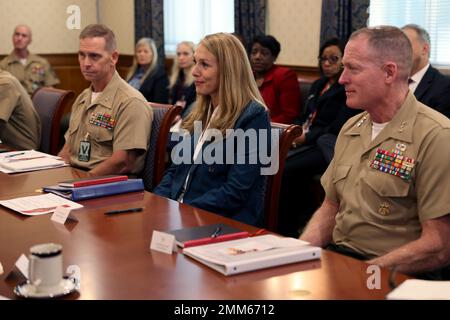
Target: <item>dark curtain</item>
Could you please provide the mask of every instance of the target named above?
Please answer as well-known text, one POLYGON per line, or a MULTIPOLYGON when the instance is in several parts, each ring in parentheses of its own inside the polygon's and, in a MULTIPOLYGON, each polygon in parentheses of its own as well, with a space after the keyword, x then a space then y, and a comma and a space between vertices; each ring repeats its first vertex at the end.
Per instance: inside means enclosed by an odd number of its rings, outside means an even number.
POLYGON ((337 37, 346 41, 354 31, 367 26, 368 13, 367 12, 370 2, 370 0, 322 0, 321 32, 320 39, 320 44, 333 37, 337 37))
POLYGON ((151 37, 155 42, 158 50, 159 60, 164 64, 165 55, 164 50, 164 27, 163 0, 135 0, 135 43, 142 37, 151 37))
POLYGON ((266 0, 234 0, 235 10, 235 31, 242 39, 247 48, 248 43, 257 35, 264 34, 265 32, 266 4, 266 0))

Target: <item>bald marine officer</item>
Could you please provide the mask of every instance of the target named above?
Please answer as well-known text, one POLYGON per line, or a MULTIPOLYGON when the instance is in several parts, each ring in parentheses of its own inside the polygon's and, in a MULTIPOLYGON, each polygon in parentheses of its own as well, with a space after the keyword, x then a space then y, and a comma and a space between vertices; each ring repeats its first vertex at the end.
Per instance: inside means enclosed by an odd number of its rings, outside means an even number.
POLYGON ((0 67, 15 76, 25 88, 30 96, 38 89, 42 87, 47 87, 54 86, 60 83, 49 63, 46 59, 40 56, 30 53, 27 46, 32 42, 32 30, 26 25, 18 25, 15 29, 12 37, 14 48, 13 52, 0 61, 0 67))
POLYGON ((338 136, 334 158, 322 178, 322 184, 327 194, 324 202, 311 219, 301 238, 316 245, 364 260, 369 264, 396 269, 401 272, 429 279, 444 279, 450 263, 450 202, 448 198, 450 191, 450 120, 440 113, 418 102, 407 86, 412 64, 412 46, 404 32, 394 27, 363 28, 352 34, 344 52, 343 63, 344 69, 339 81, 345 88, 348 106, 366 111, 348 120, 338 136))
POLYGON ((18 80, 9 73, 0 69, 0 141, 15 149, 20 150, 39 149, 41 134, 41 126, 40 119, 35 109, 29 96, 18 80))
POLYGON ((59 155, 73 166, 88 170, 91 175, 124 174, 137 175, 143 170, 145 155, 149 142, 153 116, 152 111, 142 94, 121 79, 115 68, 119 56, 116 46, 115 34, 107 27, 99 24, 88 25, 79 35, 79 60, 81 71, 85 79, 91 82, 91 86, 83 91, 77 98, 72 107, 69 127, 65 135, 66 142, 59 155))

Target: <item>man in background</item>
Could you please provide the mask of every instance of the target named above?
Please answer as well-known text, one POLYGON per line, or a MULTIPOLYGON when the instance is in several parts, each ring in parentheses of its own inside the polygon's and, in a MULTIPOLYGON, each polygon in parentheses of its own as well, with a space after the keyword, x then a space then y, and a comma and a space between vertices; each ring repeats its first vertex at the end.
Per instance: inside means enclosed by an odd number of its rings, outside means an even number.
POLYGON ((41 126, 40 119, 36 111, 28 94, 15 77, 7 72, 0 69, 0 137, 1 141, 10 147, 20 150, 38 149, 40 143, 41 133, 41 126))
POLYGON ((419 101, 432 108, 442 113, 450 119, 450 77, 444 75, 431 65, 429 61, 430 53, 430 37, 427 31, 421 27, 415 24, 407 24, 402 29, 405 33, 411 42, 413 50, 413 63, 409 83, 409 87, 419 101))
POLYGON ((79 48, 78 57, 81 71, 85 79, 91 82, 91 86, 83 91, 77 98, 72 107, 69 126, 65 136, 65 144, 59 155, 67 162, 76 167, 89 170, 91 175, 125 174, 136 175, 140 173, 144 166, 145 153, 149 143, 153 114, 143 95, 123 80, 116 71, 116 65, 119 55, 116 46, 115 34, 108 28, 100 24, 94 24, 86 27, 79 36, 79 48))
POLYGON ((17 78, 24 87, 30 96, 38 89, 42 87, 54 86, 60 83, 49 63, 45 58, 30 53, 28 49, 29 44, 32 42, 32 33, 30 28, 25 25, 18 25, 15 29, 12 37, 14 49, 9 55, 0 61, 0 68, 10 73, 17 78))

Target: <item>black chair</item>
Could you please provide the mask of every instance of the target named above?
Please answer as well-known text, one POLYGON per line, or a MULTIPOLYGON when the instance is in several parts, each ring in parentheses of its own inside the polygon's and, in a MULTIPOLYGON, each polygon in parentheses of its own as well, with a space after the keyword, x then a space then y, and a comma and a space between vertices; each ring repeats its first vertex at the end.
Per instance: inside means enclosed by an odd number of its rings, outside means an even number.
POLYGON ((170 128, 176 116, 180 114, 182 108, 179 106, 165 104, 151 103, 150 101, 149 105, 153 110, 153 118, 150 141, 146 156, 143 174, 144 185, 146 190, 150 191, 159 184, 162 179, 166 165, 166 149, 170 128))
POLYGON ((41 123, 41 141, 39 150, 49 154, 55 155, 59 152, 60 146, 60 122, 65 110, 69 107, 69 103, 75 95, 73 91, 57 89, 48 87, 44 87, 37 90, 32 97, 32 101, 35 108, 40 117, 41 123))

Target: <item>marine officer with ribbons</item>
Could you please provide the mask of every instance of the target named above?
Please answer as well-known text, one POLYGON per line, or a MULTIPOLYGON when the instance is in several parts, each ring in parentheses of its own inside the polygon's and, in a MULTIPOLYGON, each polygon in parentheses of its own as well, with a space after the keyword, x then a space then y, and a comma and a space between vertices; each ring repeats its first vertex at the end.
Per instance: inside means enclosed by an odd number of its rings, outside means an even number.
POLYGON ((153 116, 152 111, 142 94, 129 85, 120 77, 115 68, 118 58, 114 33, 106 25, 88 25, 80 34, 79 57, 80 68, 86 80, 91 81, 91 86, 83 91, 77 98, 72 107, 70 122, 65 137, 66 142, 59 155, 73 166, 90 170, 90 175, 124 174, 137 175, 143 170, 145 155, 149 142, 153 116))
POLYGON ((300 238, 322 247, 365 260, 370 264, 393 268, 401 272, 429 279, 441 279, 445 277, 450 261, 450 202, 448 198, 450 191, 450 122, 446 117, 417 101, 408 88, 408 80, 412 63, 412 49, 409 40, 400 29, 393 27, 363 28, 353 33, 345 49, 343 60, 344 70, 338 82, 345 86, 348 106, 366 111, 350 119, 343 127, 337 140, 334 158, 321 180, 326 193, 324 202, 314 215, 300 238))

